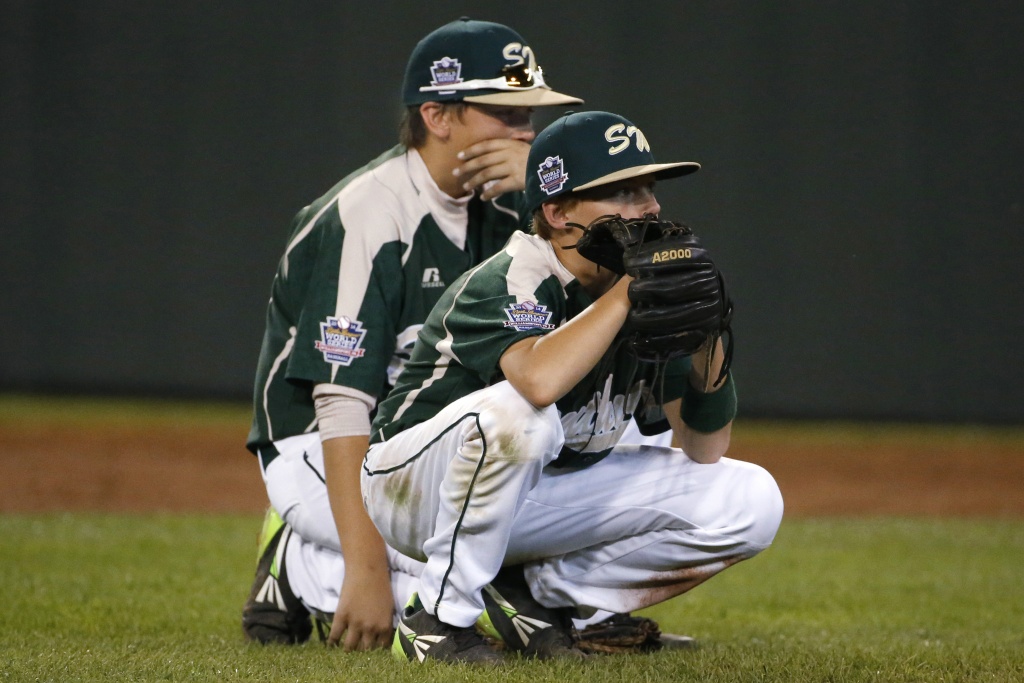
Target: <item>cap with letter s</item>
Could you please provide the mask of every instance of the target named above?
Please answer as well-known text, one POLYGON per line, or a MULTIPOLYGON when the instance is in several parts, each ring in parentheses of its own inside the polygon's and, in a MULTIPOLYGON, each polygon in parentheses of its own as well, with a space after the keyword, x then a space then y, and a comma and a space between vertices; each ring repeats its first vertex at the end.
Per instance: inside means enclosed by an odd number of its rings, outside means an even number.
POLYGON ((531 212, 540 207, 543 202, 566 193, 579 191, 651 173, 658 180, 688 175, 700 169, 700 163, 690 161, 666 163, 656 163, 649 142, 639 128, 623 117, 609 112, 592 111, 588 112, 570 112, 559 118, 538 134, 531 147, 527 161, 526 193, 527 208, 531 212))
POLYGON ((463 101, 484 104, 528 107, 581 104, 581 99, 551 90, 532 50, 520 34, 505 25, 462 17, 431 32, 416 45, 407 65, 403 83, 402 97, 405 105, 412 106, 431 101, 440 102, 463 101))

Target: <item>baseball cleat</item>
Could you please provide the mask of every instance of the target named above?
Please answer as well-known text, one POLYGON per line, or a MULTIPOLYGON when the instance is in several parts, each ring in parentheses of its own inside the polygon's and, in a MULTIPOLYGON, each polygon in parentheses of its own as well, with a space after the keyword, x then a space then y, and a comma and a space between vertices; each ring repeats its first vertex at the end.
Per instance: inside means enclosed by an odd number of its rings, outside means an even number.
POLYGON ((584 659, 588 656, 576 646, 576 634, 572 624, 571 611, 567 608, 546 608, 535 600, 526 582, 522 566, 504 567, 497 576, 483 591, 485 610, 477 622, 478 628, 487 636, 503 644, 508 650, 520 653, 524 656, 540 659, 584 659))
POLYGON ((326 644, 333 624, 334 614, 308 607, 313 624, 316 628, 320 642, 326 644))
POLYGON ((284 562, 284 552, 292 530, 271 507, 267 512, 260 536, 257 569, 249 597, 243 608, 242 621, 243 632, 248 640, 262 643, 300 644, 309 639, 312 629, 309 613, 292 591, 288 583, 284 562))
POLYGON ((503 661, 501 655, 489 646, 473 627, 459 628, 443 623, 424 609, 417 595, 413 594, 398 623, 392 646, 392 654, 397 660, 421 663, 430 660, 451 663, 463 663, 488 666, 498 665, 503 661))

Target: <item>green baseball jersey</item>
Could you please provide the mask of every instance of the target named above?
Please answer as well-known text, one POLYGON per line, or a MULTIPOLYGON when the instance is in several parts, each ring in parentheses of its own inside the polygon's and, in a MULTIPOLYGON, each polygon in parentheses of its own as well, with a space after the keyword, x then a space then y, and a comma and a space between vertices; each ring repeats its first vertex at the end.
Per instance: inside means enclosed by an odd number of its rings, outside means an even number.
POLYGON ((287 246, 273 282, 254 390, 254 415, 247 445, 253 453, 277 440, 317 429, 312 390, 316 384, 331 383, 351 388, 376 398, 385 395, 408 354, 417 331, 450 282, 500 249, 521 225, 522 195, 516 192, 491 202, 470 199, 465 245, 455 244, 432 213, 424 185, 432 182, 419 156, 399 145, 348 176, 294 218, 287 246))
MULTIPOLYGON (((503 378, 498 362, 507 348, 525 337, 547 334, 585 309, 593 302, 576 279, 556 258, 551 243, 539 237, 522 233, 514 235, 503 250, 457 280, 445 293, 420 330, 411 357, 387 399, 380 406, 372 428, 371 442, 379 442, 432 417, 448 404, 503 378)), ((557 463, 564 465, 585 465, 598 461, 614 447, 633 413, 642 425, 663 417, 659 405, 680 397, 689 368, 689 358, 670 363, 656 384, 657 369, 653 364, 638 363, 621 336, 583 380, 556 402, 565 435, 565 447, 557 463)))

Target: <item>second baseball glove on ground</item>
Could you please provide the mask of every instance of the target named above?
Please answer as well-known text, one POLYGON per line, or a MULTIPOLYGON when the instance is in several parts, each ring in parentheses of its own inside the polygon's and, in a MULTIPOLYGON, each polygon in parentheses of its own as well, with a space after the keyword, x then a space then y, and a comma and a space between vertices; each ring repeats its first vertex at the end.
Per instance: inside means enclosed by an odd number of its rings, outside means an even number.
POLYGON ((663 649, 689 649, 697 646, 697 641, 690 637, 671 634, 662 634, 658 625, 653 619, 628 614, 616 614, 598 623, 589 625, 579 632, 577 647, 586 652, 597 654, 638 654, 652 652, 663 649))

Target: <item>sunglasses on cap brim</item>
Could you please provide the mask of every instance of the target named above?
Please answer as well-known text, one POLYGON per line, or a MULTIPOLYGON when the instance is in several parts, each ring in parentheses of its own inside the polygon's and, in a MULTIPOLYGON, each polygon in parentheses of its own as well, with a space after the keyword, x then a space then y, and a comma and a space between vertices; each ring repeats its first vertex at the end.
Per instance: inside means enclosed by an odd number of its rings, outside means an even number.
POLYGON ((484 90, 516 91, 529 90, 546 86, 541 68, 530 69, 526 64, 503 67, 501 76, 489 79, 474 79, 462 82, 439 85, 421 86, 419 92, 450 92, 484 90))

